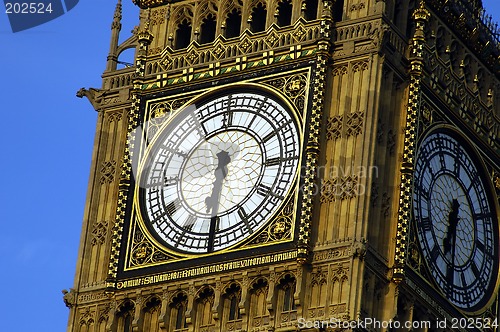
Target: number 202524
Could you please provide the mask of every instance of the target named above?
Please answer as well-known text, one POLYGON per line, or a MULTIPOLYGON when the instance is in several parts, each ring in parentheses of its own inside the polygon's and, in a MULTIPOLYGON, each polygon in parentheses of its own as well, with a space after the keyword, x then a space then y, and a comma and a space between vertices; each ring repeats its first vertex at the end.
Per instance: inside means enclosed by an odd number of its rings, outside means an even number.
POLYGON ((7 2, 5 4, 6 14, 49 14, 53 12, 52 6, 51 2, 47 3, 35 2, 17 2, 13 3, 7 2))

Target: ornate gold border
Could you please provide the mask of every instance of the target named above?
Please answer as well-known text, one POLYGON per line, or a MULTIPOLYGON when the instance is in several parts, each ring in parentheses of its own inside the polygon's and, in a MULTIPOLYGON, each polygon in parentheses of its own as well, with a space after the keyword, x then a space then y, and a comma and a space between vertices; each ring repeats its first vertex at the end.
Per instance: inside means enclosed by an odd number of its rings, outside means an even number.
MULTIPOLYGON (((222 87, 201 89, 193 92, 182 93, 172 96, 157 98, 147 101, 145 109, 139 112, 149 112, 155 103, 164 102, 170 102, 181 99, 186 103, 202 99, 209 95, 223 90, 237 87, 241 88, 242 83, 271 93, 277 96, 288 105, 299 126, 301 145, 305 144, 303 134, 307 127, 307 102, 311 88, 310 81, 312 68, 307 67, 282 73, 269 75, 241 82, 228 84, 222 87), (302 98, 296 97, 299 90, 302 98)), ((202 257, 201 255, 189 255, 181 256, 177 253, 173 253, 148 235, 140 220, 136 220, 138 214, 136 197, 134 200, 133 210, 131 214, 131 224, 127 235, 125 264, 123 271, 129 271, 202 257), (134 250, 137 254, 152 257, 151 249, 153 247, 158 260, 150 260, 144 264, 132 263, 134 250), (134 237, 137 230, 141 231, 145 236, 134 243, 134 237), (150 243, 140 248, 141 243, 144 244, 144 237, 150 243)), ((297 178, 289 199, 283 203, 274 221, 268 223, 253 237, 244 243, 242 248, 241 244, 223 251, 204 255, 203 256, 214 256, 229 252, 293 241, 293 235, 295 231, 296 223, 294 215, 300 195, 298 190, 299 178, 297 178), (287 232, 287 237, 278 238, 273 236, 274 228, 281 229, 283 220, 290 221, 290 228, 287 232), (259 241, 259 237, 264 237, 264 233, 266 238, 263 243, 259 241)), ((146 154, 146 148, 143 144, 128 153, 138 154, 142 159, 146 154)), ((149 132, 150 128, 142 128, 143 133, 155 135, 149 132)), ((165 121, 159 125, 164 126, 169 122, 165 121)), ((134 137, 129 137, 130 142, 135 141, 134 137)), ((300 168, 297 177, 303 172, 300 168)), ((128 128, 131 133, 135 129, 128 128)), ((135 197, 137 192, 133 189, 135 197)), ((304 159, 301 154, 300 160, 304 159)), ((162 130, 158 128, 156 132, 162 130)))

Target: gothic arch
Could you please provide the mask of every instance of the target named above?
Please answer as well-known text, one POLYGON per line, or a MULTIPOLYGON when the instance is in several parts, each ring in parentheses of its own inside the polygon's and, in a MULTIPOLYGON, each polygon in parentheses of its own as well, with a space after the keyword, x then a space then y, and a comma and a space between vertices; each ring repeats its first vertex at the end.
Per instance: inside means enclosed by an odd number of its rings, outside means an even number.
POLYGON ((296 278, 294 274, 290 272, 284 272, 280 277, 276 287, 277 291, 276 298, 276 305, 277 323, 282 326, 286 326, 290 322, 296 319, 296 308, 295 297, 294 295, 296 291, 296 278))
POLYGON ((194 322, 195 330, 209 329, 215 326, 212 313, 212 309, 215 301, 215 290, 210 286, 205 286, 199 289, 195 297, 195 310, 194 314, 195 320, 194 322))
POLYGON ((278 1, 277 1, 275 13, 276 21, 277 25, 281 27, 286 26, 292 25, 293 5, 292 0, 280 0, 278 1))
POLYGON ((238 282, 232 281, 225 286, 222 292, 222 301, 221 316, 222 320, 221 325, 222 330, 234 330, 236 325, 241 319, 241 315, 239 305, 241 300, 242 292, 242 287, 238 282))
POLYGON ((154 295, 145 301, 144 307, 142 308, 143 312, 143 321, 142 325, 143 327, 143 331, 152 331, 161 330, 159 329, 161 306, 161 300, 158 296, 154 295))
POLYGON ((327 288, 327 277, 321 270, 317 270, 312 276, 311 283, 311 287, 310 300, 311 308, 317 308, 324 307, 326 304, 327 298, 326 300, 327 288))
POLYGON ((187 47, 192 40, 193 16, 194 9, 192 5, 183 5, 175 8, 172 14, 171 25, 168 31, 172 31, 171 35, 173 39, 173 45, 172 45, 174 49, 179 49, 187 47))
POLYGON ((269 319, 269 315, 267 310, 266 301, 269 289, 269 283, 267 279, 263 277, 257 277, 252 283, 250 289, 249 314, 249 323, 248 323, 250 327, 258 326, 262 326, 269 319))
POLYGON ((267 5, 265 1, 261 0, 256 0, 258 1, 253 1, 250 7, 249 13, 250 13, 248 20, 250 30, 255 33, 261 32, 266 30, 267 26, 267 5))
POLYGON ((132 332, 132 324, 134 316, 136 310, 134 301, 129 299, 125 299, 118 307, 116 314, 116 332, 132 332))
POLYGON ((236 1, 226 0, 221 5, 222 10, 223 26, 221 27, 223 31, 222 32, 226 38, 231 38, 236 37, 240 35, 242 30, 243 14, 243 4, 241 0, 236 1))
POLYGON ((183 291, 179 291, 173 294, 168 300, 167 317, 167 321, 166 321, 169 331, 174 331, 182 329, 187 327, 186 318, 186 313, 188 301, 188 295, 183 291))

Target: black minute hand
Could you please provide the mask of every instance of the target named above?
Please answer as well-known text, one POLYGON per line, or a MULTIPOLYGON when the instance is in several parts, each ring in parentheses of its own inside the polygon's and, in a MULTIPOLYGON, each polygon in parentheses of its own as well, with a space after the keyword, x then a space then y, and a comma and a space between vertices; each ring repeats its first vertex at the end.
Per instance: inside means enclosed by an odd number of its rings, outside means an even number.
POLYGON ((206 209, 206 213, 211 212, 210 227, 209 231, 208 248, 208 252, 212 252, 214 248, 214 238, 216 229, 216 225, 218 220, 218 212, 220 195, 223 183, 228 171, 227 166, 230 163, 231 159, 227 151, 221 151, 216 154, 218 160, 218 164, 215 170, 215 180, 213 184, 213 188, 211 196, 210 196, 205 199, 206 209))

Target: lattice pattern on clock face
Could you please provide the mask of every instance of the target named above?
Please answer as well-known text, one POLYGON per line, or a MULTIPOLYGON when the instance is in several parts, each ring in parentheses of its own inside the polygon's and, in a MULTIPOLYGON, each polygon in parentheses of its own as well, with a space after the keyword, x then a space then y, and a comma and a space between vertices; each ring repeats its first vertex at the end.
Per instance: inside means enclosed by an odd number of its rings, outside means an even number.
POLYGON ((228 93, 199 105, 185 107, 171 120, 153 142, 142 166, 139 195, 142 214, 146 225, 156 237, 171 250, 189 253, 209 253, 233 246, 264 226, 283 204, 296 180, 300 153, 297 121, 282 103, 267 95, 262 95, 256 92, 228 93))

